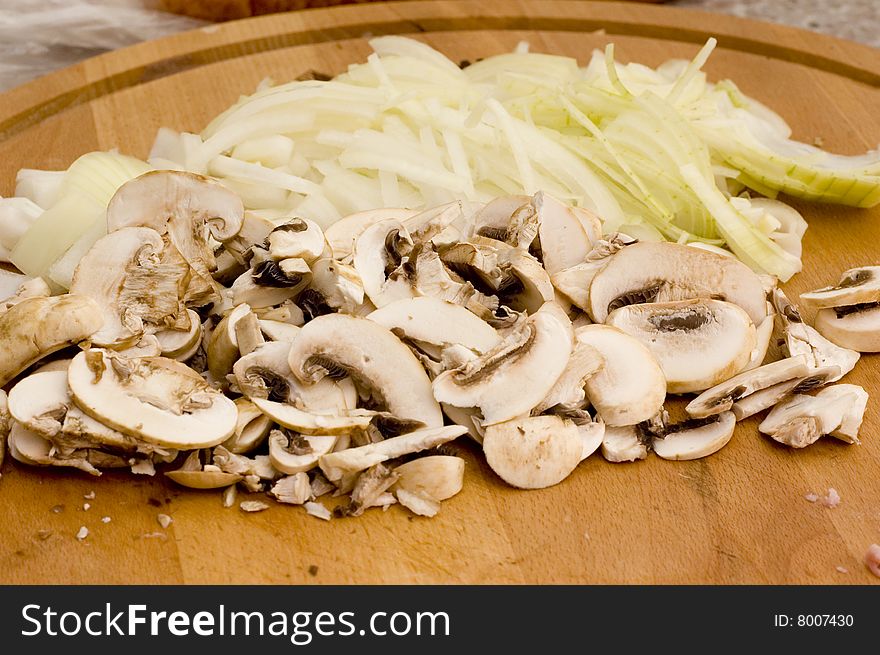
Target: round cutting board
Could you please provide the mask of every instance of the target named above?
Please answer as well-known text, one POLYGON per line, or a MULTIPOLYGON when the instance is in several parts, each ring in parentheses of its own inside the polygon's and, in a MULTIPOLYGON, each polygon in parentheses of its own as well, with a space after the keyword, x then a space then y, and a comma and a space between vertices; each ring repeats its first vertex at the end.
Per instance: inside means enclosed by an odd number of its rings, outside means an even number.
MULTIPOLYGON (((114 473, 97 478, 5 463, 0 481, 0 583, 578 583, 877 583, 860 562, 870 543, 880 541, 880 369, 877 357, 868 355, 847 379, 872 393, 859 447, 825 439, 802 451, 789 450, 758 434, 755 420, 744 421, 727 447, 708 459, 674 463, 655 458, 632 464, 611 464, 593 455, 559 486, 539 491, 516 491, 499 482, 470 443, 455 445, 467 460, 465 487, 433 520, 415 517, 398 507, 369 511, 359 519, 316 520, 299 508, 277 505, 256 515, 222 507, 219 493, 181 489, 165 479, 114 473), (842 503, 832 510, 804 499, 809 491, 823 495, 830 486, 839 492, 842 503), (159 512, 174 518, 167 530, 156 523, 159 512), (85 541, 74 538, 82 525, 90 530, 85 541)), ((815 34, 716 15, 629 3, 480 1, 476 2, 412 2, 360 5, 271 16, 215 26, 104 55, 8 92, 0 98, 0 194, 11 194, 19 167, 61 169, 87 150, 115 148, 144 158, 159 126, 197 132, 215 115, 267 77, 284 82, 310 70, 336 74, 367 57, 369 35, 402 34, 421 39, 458 61, 509 51, 524 39, 536 50, 587 59, 591 51, 613 40, 620 58, 654 66, 671 57, 691 58, 708 36, 719 36, 719 46, 706 68, 711 80, 727 77, 785 116, 798 138, 843 153, 862 152, 880 142, 880 51, 815 34)), ((811 224, 805 240, 805 270, 786 287, 793 294, 828 283, 847 267, 875 262, 880 235, 880 208, 865 210, 797 204, 811 224)))

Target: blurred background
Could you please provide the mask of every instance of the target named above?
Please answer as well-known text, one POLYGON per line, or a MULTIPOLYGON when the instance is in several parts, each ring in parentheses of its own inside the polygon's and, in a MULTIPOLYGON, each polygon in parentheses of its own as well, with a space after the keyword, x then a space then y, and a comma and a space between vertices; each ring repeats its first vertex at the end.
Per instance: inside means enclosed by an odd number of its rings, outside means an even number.
MULTIPOLYGON (((218 21, 230 20, 275 12, 370 1, 366 0, 0 0, 0 90, 10 88, 46 73, 100 53, 218 21)), ((880 47, 880 0, 668 0, 663 4, 730 14, 792 25, 880 47)))

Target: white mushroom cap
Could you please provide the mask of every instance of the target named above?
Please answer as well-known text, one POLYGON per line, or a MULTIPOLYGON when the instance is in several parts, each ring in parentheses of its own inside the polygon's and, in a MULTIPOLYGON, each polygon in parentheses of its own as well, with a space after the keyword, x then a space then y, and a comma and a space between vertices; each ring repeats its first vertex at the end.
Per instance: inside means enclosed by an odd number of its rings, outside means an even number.
POLYGON ((776 406, 759 426, 759 430, 781 443, 797 448, 808 446, 824 435, 834 436, 849 443, 859 443, 858 430, 861 424, 868 397, 864 389, 855 385, 839 384, 825 389, 815 396, 796 394, 776 406))
POLYGON ((638 428, 634 425, 620 427, 606 426, 601 449, 603 457, 608 461, 616 463, 629 462, 646 459, 648 454, 647 447, 639 437, 638 428))
POLYGON ((860 352, 880 352, 880 303, 872 303, 865 305, 855 305, 844 307, 823 309, 816 313, 814 325, 816 330, 824 337, 840 347, 860 352))
POLYGON ((603 325, 589 325, 576 329, 575 334, 576 341, 591 346, 597 350, 604 359, 605 365, 585 381, 586 396, 597 410, 599 415, 608 426, 634 425, 650 418, 661 410, 666 394, 666 381, 657 359, 648 348, 639 341, 615 328, 603 325))
POLYGON ((537 489, 549 487, 562 481, 572 473, 582 459, 584 447, 580 433, 574 423, 553 415, 545 415, 498 423, 487 427, 483 442, 484 453, 491 468, 508 484, 522 489, 537 489))
POLYGON ((877 302, 880 301, 880 266, 866 266, 845 271, 836 285, 801 294, 800 299, 805 306, 818 309, 830 308, 877 302))
POLYGON ((404 275, 400 275, 397 270, 399 265, 393 260, 395 245, 397 241, 410 245, 414 242, 402 222, 391 219, 370 226, 359 236, 354 246, 353 263, 361 279, 365 292, 376 307, 380 308, 396 300, 414 297, 415 293, 411 281, 404 275))
POLYGON ((486 425, 506 421, 530 411, 546 396, 564 370, 571 352, 570 325, 563 325, 558 317, 548 312, 538 312, 504 338, 497 346, 459 368, 444 372, 433 381, 434 396, 438 401, 463 408, 480 408, 486 425))
POLYGON ((440 346, 448 344, 459 344, 481 353, 488 351, 500 342, 500 337, 495 329, 462 306, 432 297, 427 296, 398 300, 370 313, 367 318, 393 331, 400 330, 406 338, 417 340, 440 346))
POLYGON ((662 438, 655 438, 652 443, 654 451, 660 458, 672 460, 692 460, 712 455, 728 443, 734 432, 736 421, 733 412, 727 411, 707 418, 699 419, 692 419, 683 423, 667 426, 665 434, 662 438))
POLYGON ((0 386, 3 386, 38 360, 66 347, 84 340, 101 328, 103 321, 101 308, 90 298, 72 293, 59 296, 30 298, 18 303, 0 316, 0 386))
POLYGON ((746 312, 736 305, 720 301, 698 299, 666 303, 651 303, 625 306, 612 312, 607 319, 608 324, 621 330, 639 340, 651 350, 662 368, 670 394, 701 391, 733 376, 745 367, 756 344, 756 330, 746 312))
POLYGON ((70 364, 68 378, 71 394, 79 407, 97 420, 124 433, 160 446, 181 449, 191 449, 209 447, 221 443, 234 433, 237 419, 237 410, 234 402, 210 386, 193 370, 173 360, 159 357, 155 358, 123 359, 106 350, 94 349, 77 355, 70 364))
POLYGON ((702 250, 667 242, 639 242, 624 248, 612 256, 607 265, 595 275, 590 286, 590 314, 595 322, 604 322, 609 313, 622 306, 636 303, 677 301, 696 298, 716 298, 735 304, 742 308, 754 324, 760 323, 766 315, 766 301, 762 282, 758 275, 739 261, 702 250))
POLYGON ((805 356, 801 355, 776 361, 766 365, 740 373, 713 387, 706 390, 688 404, 686 410, 693 418, 703 418, 729 410, 736 402, 756 392, 792 379, 800 379, 808 375, 811 369, 805 356))
POLYGON ((353 377, 357 383, 373 392, 375 398, 384 404, 388 411, 399 418, 420 421, 427 427, 440 427, 443 423, 440 407, 433 395, 430 380, 418 360, 406 345, 386 328, 370 320, 339 314, 330 314, 315 318, 302 328, 290 351, 289 362, 293 374, 304 382, 316 382, 331 372, 343 371, 353 377))

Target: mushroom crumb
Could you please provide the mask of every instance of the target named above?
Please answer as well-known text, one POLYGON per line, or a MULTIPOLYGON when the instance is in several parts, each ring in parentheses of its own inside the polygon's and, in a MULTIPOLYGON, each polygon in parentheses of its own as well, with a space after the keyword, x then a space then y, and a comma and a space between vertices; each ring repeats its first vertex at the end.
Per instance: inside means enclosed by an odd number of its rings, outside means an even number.
POLYGON ((242 501, 240 504, 240 509, 245 512, 254 513, 264 511, 270 507, 268 504, 261 501, 242 501))
POLYGON ((819 498, 818 494, 811 492, 806 494, 805 494, 804 498, 809 502, 813 503, 818 502, 819 498))
POLYGON ((237 489, 235 485, 231 485, 224 490, 222 496, 222 504, 224 508, 231 508, 235 503, 236 498, 237 494, 237 489))
POLYGON ((47 530, 43 529, 45 530, 39 530, 37 534, 38 539, 42 541, 46 541, 53 533, 53 531, 51 530, 47 530))
POLYGON ((62 513, 64 509, 64 505, 59 504, 52 507, 50 510, 53 513, 58 514, 62 513))
POLYGON ((836 566, 836 571, 842 574, 848 574, 849 570, 846 568, 842 566, 836 566))
POLYGON ((109 516, 105 516, 101 518, 102 523, 106 524, 111 522, 111 517, 109 516))
POLYGON ((841 499, 837 491, 833 488, 829 488, 827 494, 820 499, 821 504, 826 507, 831 508, 837 507, 840 503, 841 499))
POLYGON ((418 492, 411 492, 404 489, 397 489, 397 498, 401 505, 402 505, 414 513, 421 516, 432 517, 438 513, 440 508, 440 503, 426 494, 418 492))
POLYGON ((158 524, 164 529, 167 529, 173 521, 172 517, 166 514, 161 513, 156 516, 158 524))
POLYGON ((273 486, 270 493, 280 502, 287 504, 301 505, 308 501, 311 496, 311 488, 308 476, 305 472, 300 472, 293 475, 287 476, 277 481, 273 486))
POLYGON ((308 514, 317 518, 327 521, 331 520, 332 514, 322 503, 313 501, 304 504, 305 509, 308 514))
POLYGON ((76 535, 76 540, 82 541, 87 538, 89 534, 89 530, 83 525, 79 530, 76 535))
POLYGON ((92 506, 88 503, 84 503, 82 507, 83 511, 88 511, 91 507, 92 506))
POLYGON ((97 497, 95 491, 91 491, 85 494, 84 494, 83 498, 86 500, 93 500, 97 497))

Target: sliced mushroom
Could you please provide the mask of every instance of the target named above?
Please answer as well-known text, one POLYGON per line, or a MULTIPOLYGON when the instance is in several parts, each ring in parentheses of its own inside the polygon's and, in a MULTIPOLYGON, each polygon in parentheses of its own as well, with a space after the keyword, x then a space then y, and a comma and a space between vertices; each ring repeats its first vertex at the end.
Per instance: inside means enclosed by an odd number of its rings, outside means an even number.
POLYGON ((601 449, 603 457, 608 461, 616 463, 629 462, 646 459, 649 452, 645 443, 640 437, 637 425, 630 426, 606 426, 601 449))
POLYGON ((227 473, 212 465, 208 465, 203 468, 199 460, 199 451, 193 451, 185 461, 179 470, 165 472, 167 477, 178 484, 185 487, 204 490, 229 487, 245 479, 241 474, 227 473))
POLYGON ((242 225, 244 212, 241 200, 232 192, 210 179, 190 173, 173 171, 151 171, 122 185, 110 201, 107 211, 108 233, 130 226, 150 227, 161 235, 166 235, 194 272, 185 294, 188 302, 197 305, 216 300, 217 294, 211 275, 216 268, 214 253, 208 242, 208 235, 221 242, 228 241, 237 235, 242 225))
POLYGON ((257 316, 252 312, 248 312, 241 317, 234 325, 235 335, 239 353, 244 356, 248 355, 266 342, 262 332, 257 316))
POLYGON ((608 426, 619 426, 634 425, 650 418, 661 410, 666 394, 666 382, 658 361, 649 349, 639 341, 615 328, 603 325, 588 325, 575 330, 575 342, 593 346, 604 359, 605 365, 585 381, 586 396, 596 409, 599 415, 608 426))
POLYGON ((866 266, 848 270, 843 273, 837 285, 823 288, 801 294, 800 299, 805 306, 817 309, 831 308, 880 302, 880 266, 866 266))
POLYGON ((819 310, 816 315, 814 325, 816 330, 824 337, 840 347, 860 352, 880 352, 880 303, 868 303, 819 310))
POLYGON ((868 395, 859 385, 839 384, 827 388, 814 396, 796 394, 776 406, 759 426, 759 430, 779 442, 795 448, 806 447, 825 435, 833 436, 848 443, 859 444, 858 433, 866 406, 868 395))
POLYGON ((52 371, 32 374, 15 385, 9 393, 9 411, 12 417, 30 431, 58 445, 68 448, 105 448, 132 453, 139 449, 136 440, 102 424, 84 413, 74 405, 68 391, 67 381, 68 377, 67 371, 52 371))
POLYGON ((136 438, 161 446, 180 449, 210 447, 223 442, 235 432, 237 412, 234 402, 210 386, 193 370, 174 360, 159 357, 127 359, 100 348, 78 354, 72 361, 68 373, 70 392, 78 406, 98 421, 136 438))
POLYGON ((299 333, 300 327, 281 321, 259 318, 259 324, 260 328, 265 338, 271 341, 291 343, 295 340, 299 333))
POLYGON ((415 298, 398 300, 372 312, 367 318, 393 331, 400 330, 406 338, 440 346, 448 344, 459 344, 480 353, 486 352, 499 343, 500 338, 496 330, 462 306, 432 297, 426 296, 415 298))
POLYGON ((578 428, 574 423, 553 415, 545 415, 498 423, 487 427, 483 442, 483 449, 490 467, 508 484, 522 489, 539 489, 555 485, 570 475, 582 459, 584 447, 578 428))
POLYGON ((223 247, 227 254, 231 256, 233 260, 240 263, 245 261, 248 250, 256 246, 262 246, 275 227, 273 222, 250 211, 244 211, 242 224, 237 234, 231 239, 225 241, 223 247))
POLYGON ((323 232, 318 224, 308 219, 302 218, 294 218, 274 228, 267 238, 268 248, 271 258, 276 261, 294 258, 302 259, 309 265, 321 257, 330 255, 329 246, 325 240, 323 232))
POLYGON ((730 440, 734 432, 736 421, 733 412, 726 411, 705 418, 693 419, 679 423, 666 426, 662 437, 653 439, 652 443, 654 452, 661 458, 671 460, 693 460, 711 455, 723 448, 730 440))
POLYGON ((331 314, 316 318, 305 325, 291 347, 289 358, 290 368, 296 377, 306 383, 314 383, 328 376, 350 375, 362 388, 370 390, 375 400, 384 405, 388 411, 399 418, 420 421, 427 427, 440 427, 443 423, 440 407, 433 395, 430 380, 419 362, 409 349, 390 331, 373 321, 340 314, 331 314))
POLYGON ((686 410, 691 417, 703 418, 730 410, 736 402, 756 392, 792 379, 801 379, 808 375, 811 369, 806 356, 801 355, 780 360, 757 368, 745 371, 705 391, 687 405, 686 410))
POLYGON ((396 300, 415 296, 412 283, 403 267, 404 260, 412 251, 414 243, 409 233, 401 222, 394 220, 386 220, 369 227, 358 237, 354 247, 353 260, 355 268, 362 281, 364 291, 376 307, 380 308, 396 300))
POLYGON ((504 253, 499 260, 499 267, 503 274, 500 280, 500 286, 493 290, 502 303, 517 311, 524 311, 534 315, 545 303, 552 302, 555 296, 555 291, 550 278, 547 272, 538 260, 527 252, 519 249, 513 249, 504 253))
POLYGON ((338 436, 326 435, 306 435, 295 433, 286 434, 278 430, 272 430, 269 439, 269 456, 274 468, 283 473, 290 475, 311 470, 317 466, 321 457, 332 452, 338 440, 338 436))
POLYGON ((355 315, 363 304, 365 295, 363 285, 355 269, 330 258, 324 258, 316 261, 311 265, 312 277, 310 285, 310 289, 320 294, 324 303, 332 310, 355 315))
POLYGON ((340 260, 346 259, 352 254, 355 242, 365 229, 379 222, 387 220, 395 220, 402 223, 408 218, 418 213, 413 210, 398 208, 383 208, 360 212, 346 216, 330 225, 325 232, 325 237, 330 245, 335 259, 340 260))
POLYGON ((152 334, 144 334, 137 343, 122 349, 115 349, 116 352, 125 357, 153 357, 160 356, 162 348, 158 338, 152 334))
POLYGON ((578 424, 576 423, 582 444, 581 460, 586 459, 601 447, 603 442, 606 428, 604 422, 598 421, 593 421, 588 423, 578 424))
POLYGON ((187 310, 190 326, 188 330, 169 329, 157 331, 155 335, 161 348, 161 355, 167 357, 181 361, 185 361, 194 355, 201 342, 202 336, 202 327, 199 315, 192 310, 187 310))
POLYGON ((215 380, 223 381, 240 355, 235 327, 242 318, 251 312, 250 306, 246 304, 239 304, 227 316, 223 318, 210 334, 207 340, 206 351, 208 369, 215 380))
POLYGON ((678 301, 699 298, 709 298, 727 301, 742 308, 754 324, 759 324, 766 317, 766 305, 763 285, 759 276, 740 261, 701 250, 667 242, 639 242, 622 249, 613 255, 605 267, 595 275, 590 285, 590 316, 598 323, 604 322, 609 313, 624 306, 641 303, 678 301))
POLYGON ((61 296, 29 298, 17 304, 0 316, 0 386, 4 386, 11 380, 38 360, 66 347, 86 339, 101 328, 103 321, 101 309, 92 299, 81 295, 66 294, 61 296))
POLYGON ((8 399, 7 394, 4 390, 0 389, 0 467, 1 469, 5 457, 7 437, 11 427, 11 417, 8 410, 8 399))
POLYGON ((81 260, 74 273, 71 285, 71 293, 92 297, 104 312, 104 326, 91 338, 94 345, 122 348, 137 342, 144 333, 172 327, 190 328, 190 322, 182 301, 190 273, 188 263, 171 247, 167 248, 159 232, 147 227, 127 227, 108 234, 97 241, 81 260))
POLYGON ((756 330, 746 312, 736 305, 722 301, 696 299, 675 302, 628 305, 617 309, 607 317, 608 324, 638 339, 653 352, 663 371, 669 393, 680 393, 702 391, 740 372, 746 365, 756 344, 756 330))
POLYGON ((599 351, 589 344, 578 341, 575 345, 564 371, 557 380, 546 397, 532 410, 532 414, 540 414, 557 406, 566 408, 579 406, 584 403, 586 397, 585 390, 586 381, 604 367, 605 359, 599 351))
POLYGON ((340 480, 344 474, 359 472, 385 461, 438 446, 453 440, 465 433, 466 429, 459 426, 448 426, 437 428, 427 428, 367 445, 331 453, 322 457, 319 466, 329 480, 334 481, 340 480))
POLYGON ((550 276, 585 261, 593 246, 590 235, 586 232, 574 209, 542 191, 534 195, 533 201, 538 215, 539 229, 538 233, 540 241, 543 265, 550 276))
POLYGON ((752 352, 748 363, 743 370, 751 370, 761 366, 765 359, 773 336, 775 323, 775 312, 771 304, 767 302, 768 308, 768 314, 761 323, 756 325, 756 345, 752 352))
POLYGON ((266 439, 272 427, 272 421, 265 415, 250 401, 246 398, 238 398, 234 400, 237 410, 237 420, 234 434, 228 440, 223 443, 224 447, 234 454, 246 454, 258 448, 266 439))
POLYGON ((551 280, 555 288, 573 302, 576 306, 585 311, 589 311, 590 306, 589 297, 590 286, 595 275, 610 261, 610 257, 625 247, 636 242, 633 238, 621 233, 613 233, 595 241, 592 248, 586 255, 583 261, 572 266, 558 271, 551 275, 551 280))
POLYGON ((837 346, 804 322, 797 307, 789 301, 784 292, 776 288, 771 295, 771 299, 777 311, 777 317, 782 327, 785 341, 785 349, 789 356, 803 354, 807 356, 811 366, 817 369, 835 366, 840 369, 841 378, 854 368, 860 356, 858 352, 837 346))
POLYGON ((75 468, 95 476, 100 476, 101 472, 90 460, 93 451, 79 449, 63 456, 56 452, 53 444, 36 433, 29 430, 14 420, 7 438, 8 449, 12 458, 21 463, 39 466, 53 466, 75 468))
POLYGON ((438 401, 461 408, 480 408, 484 425, 499 423, 529 412, 545 398, 566 367, 571 351, 570 324, 564 326, 556 315, 542 311, 532 316, 486 353, 456 369, 444 372, 433 381, 434 396, 438 401))
POLYGON ((424 493, 438 501, 445 500, 454 496, 462 490, 465 466, 464 459, 459 457, 435 455, 423 457, 413 460, 395 467, 394 472, 400 477, 390 489, 393 493, 400 489, 416 493, 424 493))
POLYGON ((755 392, 735 402, 731 408, 737 419, 739 421, 772 407, 788 396, 795 393, 803 393, 820 387, 840 378, 840 369, 834 366, 817 369, 810 369, 805 376, 785 381, 755 392))
POLYGON ((323 414, 300 409, 292 405, 255 397, 251 401, 265 414, 275 422, 287 428, 303 434, 314 435, 336 435, 349 433, 355 430, 363 430, 369 427, 375 413, 367 410, 354 410, 342 411, 332 414, 323 414))
POLYGON ((311 272, 306 262, 298 257, 277 262, 273 260, 262 261, 236 279, 231 286, 233 305, 245 303, 255 308, 264 308, 278 305, 295 297, 308 285, 311 279, 311 272))

